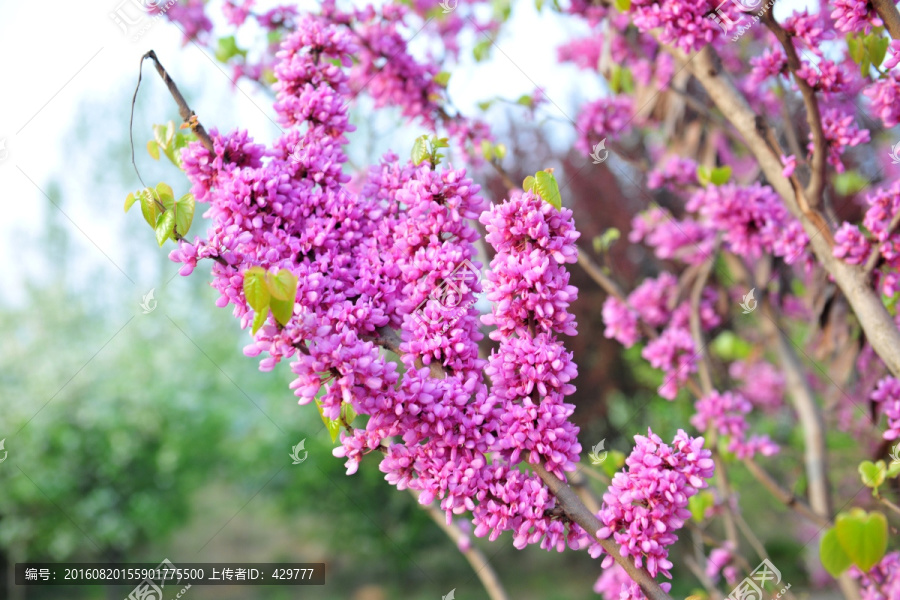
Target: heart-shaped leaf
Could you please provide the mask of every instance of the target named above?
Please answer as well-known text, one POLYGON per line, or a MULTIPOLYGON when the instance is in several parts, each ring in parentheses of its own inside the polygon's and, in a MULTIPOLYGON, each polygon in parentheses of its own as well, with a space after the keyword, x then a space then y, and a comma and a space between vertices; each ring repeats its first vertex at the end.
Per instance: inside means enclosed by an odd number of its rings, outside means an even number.
POLYGON ((884 482, 887 472, 886 464, 882 461, 875 463, 869 461, 863 461, 858 468, 862 481, 867 487, 873 488, 877 488, 884 482))
POLYGON ((820 559, 824 567, 832 576, 836 578, 848 568, 852 562, 843 549, 838 538, 835 528, 830 528, 823 537, 820 543, 820 559))
POLYGON ((252 324, 251 333, 255 335, 255 334, 265 323, 267 319, 269 313, 268 308, 265 310, 256 312, 252 324))
POLYGON ((270 292, 275 299, 285 301, 289 300, 294 301, 296 296, 296 292, 298 280, 288 269, 280 269, 277 274, 266 273, 266 282, 270 292))
POLYGON ((157 223, 155 227, 156 238, 160 247, 163 245, 166 240, 172 236, 172 232, 174 228, 175 222, 174 213, 170 211, 167 211, 159 216, 157 223))
POLYGON ((254 310, 260 313, 267 313, 270 300, 270 292, 265 282, 266 276, 266 271, 262 267, 256 266, 246 270, 244 274, 243 290, 248 303, 254 310))
POLYGON ((556 208, 561 210, 562 204, 558 184, 552 173, 545 171, 540 171, 535 174, 535 191, 546 201, 556 208))
POLYGON ((270 302, 270 307, 277 322, 282 325, 286 325, 292 316, 295 303, 294 299, 286 300, 280 300, 273 297, 270 302))
POLYGON ((414 164, 418 165, 430 157, 430 153, 428 149, 427 141, 428 137, 427 135, 422 135, 415 140, 411 153, 411 158, 414 164))
POLYGON ((880 561, 885 552, 887 544, 887 521, 883 514, 877 512, 867 513, 863 509, 855 508, 848 513, 840 513, 836 520, 835 529, 842 548, 851 561, 863 572, 867 572, 880 561))

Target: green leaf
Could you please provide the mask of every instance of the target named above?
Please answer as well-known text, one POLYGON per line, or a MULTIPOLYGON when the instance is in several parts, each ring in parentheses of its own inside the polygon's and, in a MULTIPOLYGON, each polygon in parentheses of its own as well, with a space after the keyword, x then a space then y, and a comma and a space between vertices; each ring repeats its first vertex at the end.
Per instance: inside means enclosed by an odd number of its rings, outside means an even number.
POLYGON ((535 7, 537 11, 537 12, 541 12, 544 4, 544 0, 535 0, 535 7))
POLYGON ((493 102, 492 100, 485 100, 487 101, 482 101, 477 104, 479 108, 483 111, 485 111, 489 109, 493 102))
POLYGON ((753 351, 753 346, 748 342, 739 337, 730 330, 725 330, 714 339, 711 344, 711 351, 716 355, 726 361, 731 362, 737 360, 743 360, 749 357, 753 351))
POLYGON ((358 415, 352 405, 348 403, 343 403, 341 410, 341 416, 343 421, 346 425, 350 426, 358 415))
POLYGON ((430 154, 427 143, 428 137, 427 135, 423 135, 416 138, 412 149, 411 156, 413 163, 417 165, 430 158, 430 154))
POLYGON ((129 193, 125 201, 124 207, 124 211, 127 213, 136 200, 137 199, 134 193, 129 193))
POLYGON ((607 459, 601 463, 600 467, 608 477, 613 477, 617 471, 623 467, 625 463, 625 456, 622 452, 615 450, 608 450, 607 459))
POLYGON ((218 39, 218 45, 215 53, 216 59, 221 62, 225 63, 233 57, 237 55, 246 56, 247 52, 238 47, 234 36, 226 36, 218 39))
POLYGON ((853 34, 847 34, 847 40, 848 52, 851 58, 858 64, 862 61, 865 51, 862 41, 853 34))
POLYGON ((155 227, 156 238, 159 245, 161 247, 167 239, 171 237, 175 222, 174 213, 171 211, 167 211, 159 216, 158 221, 155 227))
POLYGON ((138 193, 141 204, 141 210, 146 222, 155 229, 161 210, 156 202, 157 194, 152 188, 146 188, 138 193))
POLYGON ((482 154, 486 161, 491 161, 493 158, 493 150, 491 142, 483 139, 481 142, 481 146, 482 154))
POLYGON ((507 147, 502 143, 497 144, 493 147, 494 153, 498 160, 503 160, 507 154, 507 147))
POLYGON ((732 168, 730 166, 716 167, 711 171, 710 182, 717 186, 727 183, 731 176, 732 172, 732 168))
POLYGON ((166 127, 162 125, 153 125, 154 140, 158 143, 160 147, 164 147, 167 145, 165 141, 166 133, 166 127))
POLYGON ((843 173, 835 174, 832 179, 834 184, 835 189, 840 195, 845 196, 854 194, 863 189, 867 185, 868 180, 855 171, 850 170, 843 173))
POLYGON ((321 418, 329 433, 333 444, 337 439, 340 431, 341 425, 338 420, 333 420, 325 416, 322 405, 318 397, 315 401, 321 418))
POLYGON ((869 55, 865 54, 862 59, 860 63, 860 72, 863 77, 867 77, 869 74, 871 62, 869 55))
POLYGON ((711 492, 705 491, 689 498, 689 509, 692 515, 692 519, 698 523, 702 522, 708 509, 714 506, 715 502, 715 498, 711 492))
POLYGON ((270 300, 270 293, 265 283, 266 275, 266 270, 259 266, 255 266, 246 270, 244 274, 243 288, 245 296, 249 305, 257 312, 267 312, 270 300))
POLYGON ((523 181, 523 190, 527 192, 533 190, 536 183, 535 177, 531 176, 527 176, 523 181))
POLYGON ((859 464, 858 469, 863 483, 868 487, 877 489, 884 481, 887 473, 887 469, 885 463, 880 460, 876 463, 869 461, 864 461, 859 464))
POLYGON ((609 249, 621 236, 621 232, 616 228, 609 228, 600 235, 593 238, 593 245, 595 252, 599 254, 609 249))
POLYGON ((546 201, 559 210, 562 208, 561 197, 559 190, 558 184, 553 174, 546 171, 540 171, 535 174, 535 189, 540 196, 546 201))
POLYGON ((252 324, 251 332, 254 336, 260 328, 266 323, 268 317, 269 311, 267 307, 266 309, 256 312, 252 324))
POLYGON ((615 94, 617 94, 621 91, 622 87, 622 68, 617 65, 613 67, 609 83, 611 91, 615 94))
POLYGON ((476 61, 476 62, 480 62, 488 57, 491 44, 491 40, 483 40, 474 46, 473 51, 473 55, 476 61))
POLYGON ((441 71, 434 77, 434 81, 438 85, 442 87, 447 87, 449 81, 452 73, 445 71, 441 71))
POLYGON ((525 106, 531 108, 534 106, 534 99, 532 95, 528 94, 523 94, 516 100, 517 104, 525 106))
POLYGON ((283 325, 287 325, 293 314, 295 303, 293 299, 287 300, 280 300, 275 298, 271 298, 270 303, 270 307, 277 322, 283 325))
POLYGON ((147 150, 151 157, 155 160, 159 160, 159 144, 155 140, 147 141, 147 150))
POLYGON ((284 301, 290 300, 291 302, 295 301, 298 282, 297 278, 292 272, 287 269, 280 269, 277 274, 266 273, 266 280, 267 286, 273 298, 284 301))
POLYGON ((892 461, 888 467, 886 474, 886 478, 891 479, 896 478, 900 473, 900 462, 896 462, 892 461))
POLYGON ((187 193, 174 203, 175 217, 175 227, 178 234, 183 237, 187 234, 191 226, 195 210, 195 200, 193 194, 187 193))
POLYGON ((704 186, 708 185, 711 181, 711 177, 712 173, 710 168, 702 165, 698 165, 697 170, 697 177, 701 185, 704 186))
POLYGON ((631 7, 631 0, 615 0, 614 4, 617 10, 624 13, 629 11, 631 7))
POLYGON ((165 135, 166 147, 171 146, 174 138, 175 132, 175 128, 174 121, 170 120, 167 124, 166 129, 166 137, 165 135))
POLYGON ((887 521, 883 514, 876 512, 869 513, 859 508, 854 508, 848 512, 840 513, 836 519, 835 529, 842 548, 851 561, 863 572, 867 572, 880 561, 884 554, 887 546, 887 521))
POLYGON ((820 556, 820 560, 824 568, 836 579, 853 563, 844 551, 841 545, 835 528, 830 528, 821 539, 819 551, 820 556))
POLYGON ((630 94, 634 92, 634 83, 632 74, 630 69, 622 67, 621 72, 621 83, 622 89, 626 94, 630 94))
POLYGON ((867 48, 871 62, 875 67, 879 67, 885 58, 889 42, 887 38, 880 35, 877 36, 873 35, 867 39, 867 48))
POLYGON ((174 194, 172 188, 165 183, 161 181, 156 187, 157 196, 160 201, 165 205, 167 199, 174 201, 174 194))

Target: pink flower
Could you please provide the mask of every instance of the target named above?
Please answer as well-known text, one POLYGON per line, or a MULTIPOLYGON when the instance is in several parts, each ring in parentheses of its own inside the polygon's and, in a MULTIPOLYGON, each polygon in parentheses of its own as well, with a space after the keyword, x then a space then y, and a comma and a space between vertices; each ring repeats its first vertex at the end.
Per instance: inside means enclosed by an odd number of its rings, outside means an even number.
POLYGON ((864 234, 860 232, 857 226, 844 222, 834 235, 835 245, 833 249, 834 256, 842 259, 849 264, 861 264, 867 260, 871 249, 870 245, 864 234))
POLYGON ((879 403, 880 410, 887 418, 888 429, 883 434, 884 439, 889 440, 894 440, 900 438, 900 381, 892 377, 885 377, 878 382, 876 388, 870 395, 871 400, 879 403))
POLYGON ((792 176, 796 167, 796 157, 793 155, 784 156, 786 155, 781 155, 781 161, 784 166, 782 173, 783 176, 788 178, 792 176))
MULTIPOLYGON (((628 470, 617 473, 603 498, 604 504, 598 515, 603 527, 596 533, 599 538, 613 538, 620 546, 621 553, 632 558, 636 566, 646 565, 648 571, 653 577, 660 573, 671 579, 667 548, 679 538, 675 533, 691 515, 687 508, 689 498, 708 485, 706 480, 712 477, 715 467, 709 450, 703 449, 704 438, 690 438, 682 429, 677 433, 671 447, 664 444, 660 438, 648 430, 648 436, 635 435, 636 446, 626 461, 628 470)), ((608 555, 601 565, 607 569, 614 561, 608 555)))

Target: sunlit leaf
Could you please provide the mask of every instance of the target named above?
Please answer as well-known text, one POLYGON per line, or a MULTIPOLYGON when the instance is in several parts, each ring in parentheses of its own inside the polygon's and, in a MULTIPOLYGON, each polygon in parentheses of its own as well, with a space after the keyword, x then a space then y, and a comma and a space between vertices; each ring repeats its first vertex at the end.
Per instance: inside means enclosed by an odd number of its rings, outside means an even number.
POLYGON ((558 184, 552 173, 545 171, 540 171, 535 174, 535 189, 542 198, 556 208, 561 210, 562 204, 558 184))
POLYGON ((843 549, 838 538, 835 528, 830 528, 821 539, 819 552, 820 556, 820 560, 823 566, 832 576, 836 578, 847 569, 849 568, 852 562, 843 549))
POLYGON ((265 281, 266 277, 266 271, 261 267, 255 266, 246 270, 244 274, 243 288, 245 296, 249 305, 257 312, 267 312, 270 299, 270 293, 265 281))

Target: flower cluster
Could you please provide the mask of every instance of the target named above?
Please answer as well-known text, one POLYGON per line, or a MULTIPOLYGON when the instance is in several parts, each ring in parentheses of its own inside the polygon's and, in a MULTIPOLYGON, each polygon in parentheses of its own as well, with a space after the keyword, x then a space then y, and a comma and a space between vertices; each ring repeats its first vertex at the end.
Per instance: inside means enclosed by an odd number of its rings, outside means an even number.
POLYGON ((720 186, 710 185, 694 194, 687 203, 686 208, 703 216, 712 228, 722 233, 723 240, 728 249, 742 256, 755 258, 767 253, 782 257, 790 265, 804 255, 808 239, 799 222, 790 215, 778 196, 770 187, 755 183, 749 186, 741 186, 731 183, 720 186))
POLYGON ((877 565, 864 574, 855 566, 850 568, 849 573, 853 578, 858 579, 861 587, 860 592, 861 600, 889 600, 900 597, 900 552, 895 551, 887 553, 877 565))
MULTIPOLYGON (((643 281, 624 301, 611 296, 604 302, 602 314, 606 327, 604 335, 609 338, 614 338, 628 348, 641 339, 639 324, 641 322, 654 331, 665 325, 661 333, 649 341, 642 351, 642 356, 655 368, 661 369, 664 373, 664 380, 658 391, 662 397, 673 401, 681 387, 697 369, 695 347, 690 331, 691 301, 685 300, 676 305, 678 294, 678 283, 674 275, 664 272, 659 277, 643 281)), ((721 320, 715 309, 716 293, 712 288, 706 288, 702 294, 699 309, 701 329, 707 332, 719 325, 721 320)))
MULTIPOLYGON (((629 470, 615 474, 607 493, 603 495, 604 505, 598 515, 602 525, 597 534, 600 539, 612 537, 620 545, 622 554, 632 559, 637 567, 646 563, 647 571, 655 577, 659 572, 670 579, 672 563, 668 559, 668 547, 678 539, 675 533, 691 515, 687 508, 689 498, 708 485, 706 480, 712 477, 715 467, 710 451, 703 449, 704 438, 692 438, 680 429, 669 447, 660 438, 648 430, 648 436, 635 436, 636 446, 625 462, 629 470)), ((613 558, 606 556, 602 565, 605 569, 613 564, 613 558)))
POLYGON ((714 391, 695 402, 695 415, 691 417, 691 424, 701 431, 714 430, 718 435, 729 438, 728 450, 735 453, 739 459, 752 458, 757 452, 769 457, 779 451, 778 446, 765 435, 755 435, 747 437, 748 424, 745 418, 752 411, 752 404, 737 392, 727 392, 721 393, 714 391))
POLYGON ((492 301, 492 313, 483 318, 484 323, 498 327, 490 335, 501 343, 491 354, 486 372, 493 382, 491 397, 505 406, 497 449, 514 464, 522 454, 532 463, 544 462, 548 470, 563 478, 565 471, 573 470, 581 448, 577 441, 577 428, 567 420, 575 407, 563 400, 575 390, 570 382, 577 373, 571 356, 556 338, 556 334, 575 334, 574 316, 566 310, 577 294, 577 289, 569 284, 569 275, 563 265, 577 261, 577 252, 574 243, 579 234, 574 228, 571 211, 565 208, 558 210, 532 192, 517 193, 513 197, 484 214, 481 220, 487 231, 486 240, 497 250, 485 283, 488 299, 492 301))
POLYGON ((877 188, 865 197, 869 206, 864 216, 863 225, 868 233, 863 233, 857 225, 844 222, 835 233, 835 245, 832 254, 850 264, 864 264, 873 252, 879 253, 879 269, 876 273, 881 290, 885 295, 892 296, 900 290, 900 234, 891 224, 900 210, 900 182, 895 182, 888 188, 877 188))
POLYGON ((894 440, 900 438, 900 381, 892 377, 885 377, 878 382, 875 389, 871 394, 870 399, 878 404, 879 411, 886 416, 888 429, 883 434, 884 439, 889 440, 894 440))

